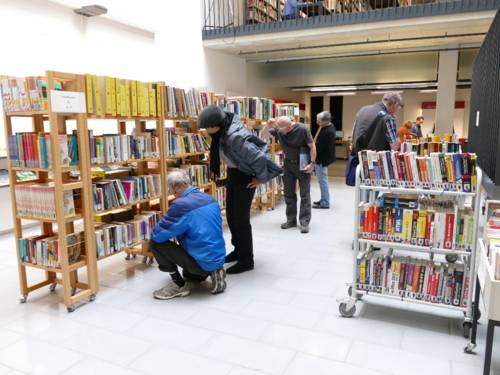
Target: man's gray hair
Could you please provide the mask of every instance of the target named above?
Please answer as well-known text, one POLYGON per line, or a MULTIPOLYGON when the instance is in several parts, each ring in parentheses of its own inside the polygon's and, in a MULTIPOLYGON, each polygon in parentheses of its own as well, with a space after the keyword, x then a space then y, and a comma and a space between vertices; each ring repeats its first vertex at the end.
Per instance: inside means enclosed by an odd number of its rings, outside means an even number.
POLYGON ((317 114, 317 120, 326 122, 330 123, 332 119, 331 114, 329 111, 324 111, 317 114))
POLYGON ((284 124, 287 125, 292 124, 292 120, 289 117, 285 116, 279 116, 276 121, 278 125, 284 124))
POLYGON ((397 92, 386 92, 383 97, 383 102, 388 104, 397 103, 401 106, 403 106, 403 100, 401 95, 397 92))
POLYGON ((173 171, 168 173, 167 182, 169 190, 169 191, 173 192, 180 188, 186 188, 190 186, 191 184, 191 180, 189 176, 185 171, 181 170, 175 170, 173 171))

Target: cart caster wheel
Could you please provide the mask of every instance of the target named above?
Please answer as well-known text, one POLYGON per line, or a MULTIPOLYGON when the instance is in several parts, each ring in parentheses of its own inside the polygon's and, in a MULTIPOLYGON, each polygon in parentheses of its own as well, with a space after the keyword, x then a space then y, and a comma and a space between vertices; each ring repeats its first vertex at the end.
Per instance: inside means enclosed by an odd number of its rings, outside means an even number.
POLYGON ((458 259, 458 255, 456 254, 447 254, 445 257, 446 261, 449 263, 455 263, 458 259))
POLYGON ((153 265, 154 264, 154 260, 153 257, 150 257, 148 261, 148 265, 153 265))
POLYGON ((470 332, 472 327, 472 323, 470 322, 464 322, 463 325, 463 332, 464 338, 469 338, 470 336, 470 332))
POLYGON ((72 288, 71 291, 71 295, 74 296, 76 294, 77 290, 77 288, 72 288))
POLYGON ((96 297, 96 296, 95 294, 91 294, 89 297, 88 301, 91 302, 95 301, 96 297))
MULTIPOLYGON (((348 290, 348 294, 351 298, 353 294, 353 287, 351 286, 349 286, 348 290)), ((356 298, 357 300, 361 300, 362 296, 361 294, 357 293, 356 298)))
POLYGON ((469 354, 475 354, 473 350, 475 349, 476 345, 477 344, 469 343, 464 349, 464 353, 469 354))
POLYGON ((357 306, 353 305, 349 308, 347 303, 346 302, 342 302, 339 306, 339 311, 342 316, 348 318, 353 317, 356 311, 356 307, 357 306))
POLYGON ((27 301, 28 296, 26 293, 24 296, 23 294, 20 298, 20 303, 26 303, 27 301))
POLYGON ((148 258, 149 257, 143 257, 142 262, 143 264, 147 264, 148 258))
POLYGON ((67 307, 67 312, 70 313, 74 312, 76 309, 74 305, 70 305, 68 306, 67 307))
POLYGON ((131 260, 131 256, 132 255, 128 254, 125 256, 125 260, 127 261, 131 260))
POLYGON ((54 283, 50 285, 49 289, 51 293, 54 293, 56 289, 57 283, 54 283))

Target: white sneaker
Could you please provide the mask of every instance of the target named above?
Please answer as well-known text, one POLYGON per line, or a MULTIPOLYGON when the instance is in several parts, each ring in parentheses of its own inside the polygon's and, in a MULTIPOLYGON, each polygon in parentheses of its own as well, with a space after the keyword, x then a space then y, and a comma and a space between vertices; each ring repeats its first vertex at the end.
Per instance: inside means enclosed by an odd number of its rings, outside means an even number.
POLYGON ((153 295, 155 299, 166 300, 171 299, 177 297, 184 297, 189 295, 191 292, 187 281, 183 287, 180 287, 175 283, 172 280, 168 285, 158 290, 154 291, 153 295))
POLYGON ((226 273, 224 268, 221 268, 216 270, 211 273, 211 281, 210 292, 213 294, 223 293, 226 288, 226 283, 225 279, 226 273))

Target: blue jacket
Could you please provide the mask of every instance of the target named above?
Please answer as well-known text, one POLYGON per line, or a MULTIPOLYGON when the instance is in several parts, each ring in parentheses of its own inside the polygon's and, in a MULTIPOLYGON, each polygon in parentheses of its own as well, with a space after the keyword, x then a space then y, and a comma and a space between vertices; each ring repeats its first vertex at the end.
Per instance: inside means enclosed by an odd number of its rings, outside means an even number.
POLYGON ((190 187, 184 191, 184 193, 171 204, 167 212, 153 230, 152 240, 158 243, 163 243, 175 237, 183 247, 198 263, 203 270, 211 272, 223 266, 225 257, 225 242, 223 236, 221 211, 217 202, 209 195, 202 192, 196 187, 190 187))

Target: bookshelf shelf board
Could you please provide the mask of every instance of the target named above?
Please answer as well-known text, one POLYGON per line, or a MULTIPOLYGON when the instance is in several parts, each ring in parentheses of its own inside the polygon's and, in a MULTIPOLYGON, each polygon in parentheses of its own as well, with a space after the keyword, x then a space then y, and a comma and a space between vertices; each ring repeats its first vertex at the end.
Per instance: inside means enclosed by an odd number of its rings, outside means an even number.
POLYGON ((106 259, 118 254, 129 251, 134 248, 147 242, 146 240, 140 240, 131 245, 118 251, 105 255, 97 258, 98 261, 106 259))
POLYGON ((364 239, 361 238, 357 240, 361 243, 372 245, 376 247, 391 248, 398 250, 403 250, 424 253, 430 253, 447 255, 450 254, 470 256, 471 252, 458 250, 453 250, 438 248, 433 248, 429 246, 421 246, 395 242, 390 242, 374 240, 364 239))
MULTIPOLYGON (((55 272, 59 273, 62 272, 62 269, 57 267, 49 267, 41 265, 29 263, 30 262, 22 262, 20 263, 22 266, 40 269, 50 272, 55 272)), ((87 265, 85 259, 82 259, 78 261, 69 265, 68 269, 71 271, 84 267, 87 265)))
POLYGON ((37 111, 13 111, 5 112, 5 115, 9 117, 28 117, 32 116, 41 115, 47 116, 49 115, 49 111, 45 110, 41 110, 37 111))
POLYGON ((79 189, 83 188, 83 182, 79 181, 75 182, 71 182, 65 183, 63 185, 63 190, 65 191, 79 189))
POLYGON ((135 205, 151 202, 150 201, 161 199, 161 196, 154 196, 156 197, 152 197, 136 201, 128 202, 130 203, 121 206, 110 208, 112 209, 104 210, 94 211, 95 216, 101 216, 107 214, 116 212, 124 210, 130 208, 135 205))
POLYGON ((153 120, 155 121, 160 120, 160 117, 148 116, 124 116, 102 115, 86 114, 89 119, 118 120, 126 121, 127 120, 133 121, 138 120, 142 121, 147 120, 153 120))
POLYGON ((462 192, 456 191, 438 190, 415 188, 408 188, 390 187, 380 186, 364 185, 360 185, 360 189, 365 190, 382 191, 399 193, 418 194, 427 194, 449 196, 476 196, 476 192, 462 192))
MULTIPOLYGON (((56 219, 45 218, 32 216, 22 215, 16 215, 17 220, 18 219, 35 221, 53 223, 57 223, 56 219)), ((75 215, 64 218, 64 221, 68 223, 74 221, 76 221, 84 218, 81 214, 77 214, 75 215)))
POLYGON ((467 308, 460 306, 449 305, 442 303, 437 303, 427 301, 419 300, 415 298, 406 297, 390 295, 371 291, 362 290, 357 287, 356 293, 372 297, 390 299, 399 301, 430 306, 463 312, 467 312, 467 308))
POLYGON ((117 165, 125 165, 134 163, 149 162, 156 162, 160 161, 160 157, 153 157, 155 158, 137 159, 131 159, 124 161, 120 161, 101 163, 95 163, 90 166, 92 167, 110 166, 117 165))
MULTIPOLYGON (((14 166, 10 166, 11 170, 18 171, 25 171, 44 172, 51 172, 54 170, 51 168, 38 168, 34 167, 14 166)), ((77 170, 80 168, 77 166, 70 166, 68 167, 63 167, 60 169, 64 172, 73 171, 73 170, 77 170)))
POLYGON ((196 185, 194 186, 199 187, 197 188, 204 190, 202 189, 207 189, 212 187, 212 183, 208 183, 204 184, 200 185, 201 186, 196 185))
POLYGON ((173 155, 168 155, 167 154, 166 159, 180 159, 193 156, 198 156, 205 155, 209 153, 209 151, 203 151, 201 152, 187 153, 183 154, 173 155))

